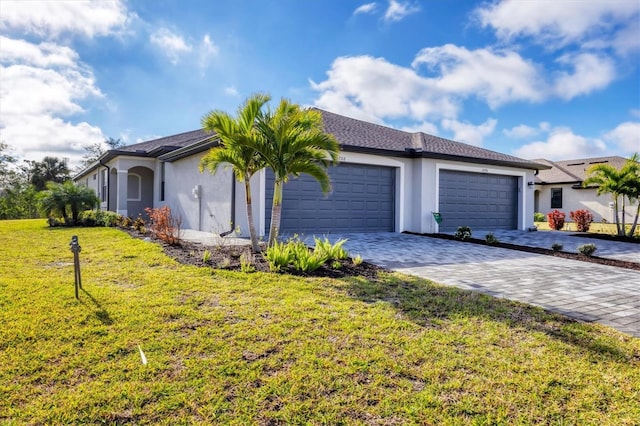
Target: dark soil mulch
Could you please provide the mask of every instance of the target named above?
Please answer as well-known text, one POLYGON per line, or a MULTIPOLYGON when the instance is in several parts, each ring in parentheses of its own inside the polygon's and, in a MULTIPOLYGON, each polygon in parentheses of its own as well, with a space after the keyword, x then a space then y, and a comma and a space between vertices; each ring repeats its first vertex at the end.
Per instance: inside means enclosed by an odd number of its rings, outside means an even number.
POLYGON ((590 238, 603 240, 614 241, 629 243, 640 244, 640 237, 633 237, 612 235, 606 234, 584 233, 577 234, 572 234, 569 236, 575 237, 590 238))
MULTIPOLYGON (((595 256, 586 256, 582 254, 565 252, 542 248, 525 246, 507 243, 498 242, 489 246, 522 251, 527 252, 575 260, 612 266, 640 271, 640 263, 611 259, 603 258, 595 256)), ((420 235, 436 238, 459 241, 453 236, 446 234, 423 234, 406 232, 407 234, 420 235)), ((470 238, 464 241, 466 242, 488 246, 484 239, 470 238)))
MULTIPOLYGON (((135 238, 143 239, 148 238, 162 246, 166 254, 182 264, 195 266, 234 271, 241 271, 241 257, 251 260, 251 264, 256 271, 263 272, 270 272, 267 260, 259 253, 252 253, 250 246, 221 245, 213 246, 206 246, 202 244, 184 241, 179 245, 169 245, 160 240, 154 238, 149 234, 141 234, 134 230, 122 229, 135 238), (205 250, 210 253, 209 259, 204 263, 205 250)), ((350 257, 349 259, 339 260, 340 267, 336 268, 326 264, 313 272, 307 273, 295 270, 284 270, 280 272, 298 276, 340 278, 358 276, 373 280, 377 278, 378 273, 386 269, 366 262, 355 265, 350 257)))

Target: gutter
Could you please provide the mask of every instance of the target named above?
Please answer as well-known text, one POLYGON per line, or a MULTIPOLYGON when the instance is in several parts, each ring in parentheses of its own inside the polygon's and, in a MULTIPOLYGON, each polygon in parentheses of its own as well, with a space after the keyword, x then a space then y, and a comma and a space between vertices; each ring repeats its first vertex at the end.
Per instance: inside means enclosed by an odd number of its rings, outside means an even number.
POLYGON ((231 193, 231 209, 230 213, 231 217, 230 230, 223 232, 219 234, 220 237, 224 237, 234 232, 235 228, 235 224, 236 210, 235 206, 236 202, 236 181, 235 176, 232 172, 231 193))
POLYGON ((105 164, 102 161, 104 160, 100 159, 98 161, 99 164, 107 169, 107 193, 105 197, 106 198, 107 206, 107 211, 110 211, 110 189, 111 191, 110 182, 110 177, 111 173, 110 171, 110 167, 105 164))

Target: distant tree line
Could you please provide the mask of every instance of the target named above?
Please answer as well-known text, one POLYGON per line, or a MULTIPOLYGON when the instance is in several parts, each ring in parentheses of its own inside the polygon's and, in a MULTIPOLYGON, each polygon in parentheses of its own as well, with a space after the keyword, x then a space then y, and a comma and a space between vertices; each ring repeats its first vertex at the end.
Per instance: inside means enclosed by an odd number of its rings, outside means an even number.
MULTIPOLYGON (((0 219, 12 219, 35 218, 45 215, 56 213, 66 218, 67 213, 65 205, 69 208, 69 221, 75 220, 77 203, 66 204, 59 198, 67 196, 76 199, 79 195, 86 200, 90 198, 88 193, 78 192, 72 187, 77 186, 70 181, 71 173, 65 160, 57 157, 49 156, 44 157, 42 161, 26 160, 20 161, 10 152, 8 144, 0 140, 0 219), (57 198, 46 200, 46 196, 53 194, 57 198)), ((116 149, 124 145, 119 139, 108 138, 102 143, 96 143, 84 146, 86 152, 81 161, 78 171, 94 163, 107 149, 116 149)), ((92 203, 79 203, 86 206, 92 203)))

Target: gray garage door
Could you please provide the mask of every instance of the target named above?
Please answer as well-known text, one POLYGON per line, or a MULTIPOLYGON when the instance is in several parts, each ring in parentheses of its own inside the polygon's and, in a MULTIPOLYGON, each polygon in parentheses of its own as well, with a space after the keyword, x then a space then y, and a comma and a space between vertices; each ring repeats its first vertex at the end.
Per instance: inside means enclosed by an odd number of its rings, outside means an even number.
POLYGON ((518 212, 517 203, 518 196, 517 187, 518 178, 514 176, 509 176, 441 170, 439 184, 439 207, 443 220, 440 226, 440 231, 448 232, 456 230, 458 226, 469 226, 473 229, 516 229, 518 212))
MULTIPOLYGON (((333 190, 329 197, 324 196, 318 183, 308 175, 303 175, 286 183, 284 187, 281 226, 281 233, 294 233, 317 234, 329 232, 363 232, 394 231, 394 204, 395 168, 352 164, 341 164, 329 169, 333 190)), ((268 168, 266 182, 266 229, 268 234, 271 216, 271 205, 273 194, 273 173, 268 168)))

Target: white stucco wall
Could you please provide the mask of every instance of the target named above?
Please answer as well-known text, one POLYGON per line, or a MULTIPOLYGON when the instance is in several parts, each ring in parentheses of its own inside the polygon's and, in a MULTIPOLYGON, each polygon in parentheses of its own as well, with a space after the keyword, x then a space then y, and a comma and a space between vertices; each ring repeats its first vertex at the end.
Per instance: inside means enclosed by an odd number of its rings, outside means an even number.
MULTIPOLYGON (((564 184, 562 185, 536 185, 536 190, 539 190, 538 201, 539 212, 545 215, 555 209, 551 209, 551 189, 562 188, 562 208, 558 208, 557 210, 564 212, 566 216, 565 220, 571 222, 569 212, 584 209, 589 210, 594 216, 594 222, 602 222, 603 219, 610 223, 614 223, 615 221, 613 208, 609 206, 613 199, 610 194, 597 195, 596 189, 592 188, 584 189, 576 189, 572 188, 572 184, 564 184)), ((628 223, 632 222, 635 216, 637 203, 631 205, 627 205, 625 211, 625 221, 628 223)))
MULTIPOLYGON (((159 201, 159 195, 157 196, 158 206, 167 205, 171 208, 173 212, 182 218, 182 229, 192 229, 219 234, 229 230, 231 226, 231 202, 232 172, 221 167, 214 176, 208 172, 200 173, 198 167, 199 161, 204 154, 199 154, 175 161, 165 163, 165 201, 159 201), (200 199, 196 198, 192 190, 200 185, 200 199)), ((160 173, 156 173, 158 181, 157 189, 161 178, 160 173)))

